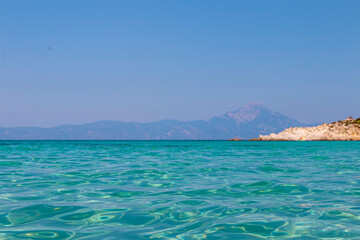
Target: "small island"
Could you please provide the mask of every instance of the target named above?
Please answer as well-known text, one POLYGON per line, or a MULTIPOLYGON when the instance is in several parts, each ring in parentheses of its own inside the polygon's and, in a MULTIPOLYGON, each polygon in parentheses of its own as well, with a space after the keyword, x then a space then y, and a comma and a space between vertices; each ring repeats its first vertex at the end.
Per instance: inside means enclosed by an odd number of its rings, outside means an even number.
POLYGON ((228 141, 244 141, 242 139, 236 138, 231 138, 233 139, 228 139, 228 141))
POLYGON ((331 123, 325 123, 321 125, 313 127, 293 127, 286 129, 278 134, 272 133, 269 135, 261 135, 257 138, 251 140, 262 141, 360 141, 360 118, 354 119, 351 116, 347 119, 331 123))

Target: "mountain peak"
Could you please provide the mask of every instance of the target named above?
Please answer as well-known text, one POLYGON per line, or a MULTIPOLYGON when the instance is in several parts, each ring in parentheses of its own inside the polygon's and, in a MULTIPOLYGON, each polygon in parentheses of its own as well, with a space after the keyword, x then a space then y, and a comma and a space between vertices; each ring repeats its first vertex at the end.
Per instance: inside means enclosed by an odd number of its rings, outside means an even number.
POLYGON ((182 139, 193 140, 199 139, 208 140, 237 138, 244 139, 254 138, 262 134, 278 133, 289 127, 304 126, 295 120, 273 111, 265 107, 258 103, 251 103, 235 111, 228 112, 221 116, 212 118, 208 121, 202 120, 185 122, 174 120, 165 120, 156 122, 140 123, 132 122, 102 121, 79 125, 65 125, 49 128, 0 128, 0 139, 12 140, 47 139, 62 140, 66 139, 71 140, 113 140, 117 139, 126 140, 178 140, 182 139))
POLYGON ((235 111, 230 111, 221 116, 227 119, 230 119, 234 120, 237 124, 247 122, 249 122, 255 119, 261 112, 266 111, 271 111, 259 103, 251 103, 246 105, 235 111))

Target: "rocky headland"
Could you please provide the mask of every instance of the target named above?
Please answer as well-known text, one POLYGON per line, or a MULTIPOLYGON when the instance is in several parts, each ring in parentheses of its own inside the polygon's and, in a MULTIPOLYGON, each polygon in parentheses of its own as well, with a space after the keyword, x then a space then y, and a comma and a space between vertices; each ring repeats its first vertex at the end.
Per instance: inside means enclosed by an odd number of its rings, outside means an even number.
POLYGON ((360 118, 357 119, 348 119, 335 122, 331 123, 325 123, 321 125, 313 127, 293 127, 286 129, 278 134, 272 133, 269 135, 261 135, 256 139, 251 140, 266 141, 360 141, 360 118))

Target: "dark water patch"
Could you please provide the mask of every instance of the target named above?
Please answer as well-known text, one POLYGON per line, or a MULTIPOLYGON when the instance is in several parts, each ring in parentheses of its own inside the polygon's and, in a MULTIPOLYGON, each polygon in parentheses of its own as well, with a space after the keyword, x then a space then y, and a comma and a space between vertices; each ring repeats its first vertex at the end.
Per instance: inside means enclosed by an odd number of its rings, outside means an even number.
POLYGON ((251 205, 259 203, 258 201, 241 201, 236 204, 243 205, 251 205))
POLYGON ((141 170, 132 170, 126 171, 121 173, 121 175, 132 175, 130 176, 136 175, 153 174, 158 175, 162 175, 167 174, 167 172, 158 170, 150 169, 143 169, 141 170))
POLYGON ((87 219, 93 216, 98 213, 100 212, 98 211, 87 211, 83 212, 79 212, 67 215, 61 217, 59 218, 68 221, 75 221, 87 219))
POLYGON ((48 197, 46 196, 42 195, 44 196, 26 196, 20 197, 22 196, 16 197, 12 197, 8 198, 11 200, 18 201, 35 201, 43 199, 45 199, 48 197))
POLYGON ((109 195, 121 198, 131 198, 136 197, 136 196, 145 194, 145 192, 139 191, 128 191, 122 190, 118 190, 116 191, 109 194, 109 195))
POLYGON ((84 179, 98 178, 96 179, 107 177, 117 176, 120 174, 116 173, 106 173, 102 172, 96 173, 90 173, 87 171, 83 171, 85 172, 69 172, 61 174, 62 176, 72 178, 86 178, 84 179))
POLYGON ((185 201, 181 201, 176 204, 180 204, 179 205, 194 206, 201 205, 205 203, 205 201, 193 200, 183 200, 185 201))
POLYGON ((163 147, 168 148, 192 148, 192 146, 190 145, 163 145, 163 147))
POLYGON ((321 161, 322 160, 328 160, 332 158, 329 156, 311 156, 310 159, 315 160, 321 161))
POLYGON ((309 189, 304 186, 295 185, 289 184, 284 184, 282 185, 277 185, 273 187, 261 190, 253 191, 249 194, 259 195, 266 194, 285 195, 300 195, 309 193, 309 189))
POLYGON ((0 214, 0 225, 9 226, 15 226, 41 220, 43 219, 52 217, 80 209, 83 207, 73 206, 58 206, 43 204, 39 205, 33 205, 25 207, 12 210, 5 214, 0 214))
POLYGON ((74 186, 83 185, 89 183, 85 180, 66 180, 68 181, 63 181, 57 182, 58 187, 59 186, 63 186, 65 187, 70 186, 74 186))
POLYGON ((138 226, 143 225, 147 225, 154 221, 156 218, 156 217, 142 213, 136 213, 128 212, 130 213, 125 213, 120 222, 122 223, 120 224, 133 225, 138 226))
POLYGON ((256 181, 258 182, 248 183, 240 183, 234 184, 230 186, 229 187, 233 189, 237 189, 241 190, 242 189, 247 191, 247 190, 251 189, 266 188, 274 185, 274 183, 270 181, 256 181))
POLYGON ((360 217, 356 214, 346 211, 342 210, 338 210, 334 209, 335 210, 330 210, 324 211, 322 215, 319 219, 330 220, 356 220, 360 225, 360 217))
POLYGON ((303 217, 311 214, 311 208, 301 207, 285 206, 281 206, 279 207, 272 207, 259 209, 260 212, 277 214, 279 216, 283 215, 286 216, 303 217))
POLYGON ((353 238, 358 239, 360 236, 360 232, 354 233, 352 233, 346 230, 338 230, 324 229, 324 230, 316 232, 316 236, 322 239, 349 239, 353 238))
POLYGON ((202 197, 210 195, 228 195, 237 194, 235 193, 231 193, 226 189, 200 189, 198 190, 194 190, 182 192, 181 194, 186 196, 195 197, 202 197))
POLYGON ((33 231, 16 231, 12 232, 8 231, 9 232, 4 232, 0 231, 0 233, 4 233, 6 237, 5 239, 48 239, 46 240, 54 239, 59 240, 72 238, 75 234, 74 233, 69 231, 49 230, 37 230, 33 231))
POLYGON ((23 162, 17 161, 8 161, 0 160, 0 166, 7 167, 15 167, 23 165, 23 162))
POLYGON ((195 165, 197 163, 183 162, 174 162, 176 163, 163 164, 159 166, 164 167, 184 167, 184 166, 186 167, 195 165))
POLYGON ((240 217, 240 216, 253 214, 259 210, 256 208, 249 208, 251 207, 243 208, 239 208, 219 207, 211 207, 209 208, 203 208, 199 210, 207 217, 226 218, 230 216, 235 216, 240 217))
POLYGON ((284 172, 284 170, 273 166, 263 166, 258 169, 264 172, 284 172))
POLYGON ((300 169, 290 168, 286 168, 282 169, 274 166, 272 165, 265 165, 267 166, 263 166, 258 169, 260 170, 267 173, 277 172, 286 173, 299 173, 304 171, 300 169))
POLYGON ((89 226, 92 225, 101 225, 113 223, 119 223, 123 220, 121 220, 129 209, 98 209, 100 210, 80 211, 79 211, 75 213, 65 215, 60 217, 60 219, 67 223, 72 225, 76 225, 80 226, 85 225, 89 226))

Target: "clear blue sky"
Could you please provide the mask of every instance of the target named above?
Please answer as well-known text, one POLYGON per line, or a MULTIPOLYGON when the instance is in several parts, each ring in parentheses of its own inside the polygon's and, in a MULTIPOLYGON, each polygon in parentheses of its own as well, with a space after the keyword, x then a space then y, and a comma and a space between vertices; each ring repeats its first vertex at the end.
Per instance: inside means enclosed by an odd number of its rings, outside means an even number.
POLYGON ((86 0, 38 1, 0 0, 0 126, 53 126, 61 124, 94 122, 98 120, 151 121, 166 119, 192 120, 209 118, 240 107, 249 102, 261 102, 267 107, 304 122, 319 122, 336 120, 351 115, 360 115, 360 1, 305 0, 249 1, 215 1, 209 0, 147 1, 94 1, 86 0))

